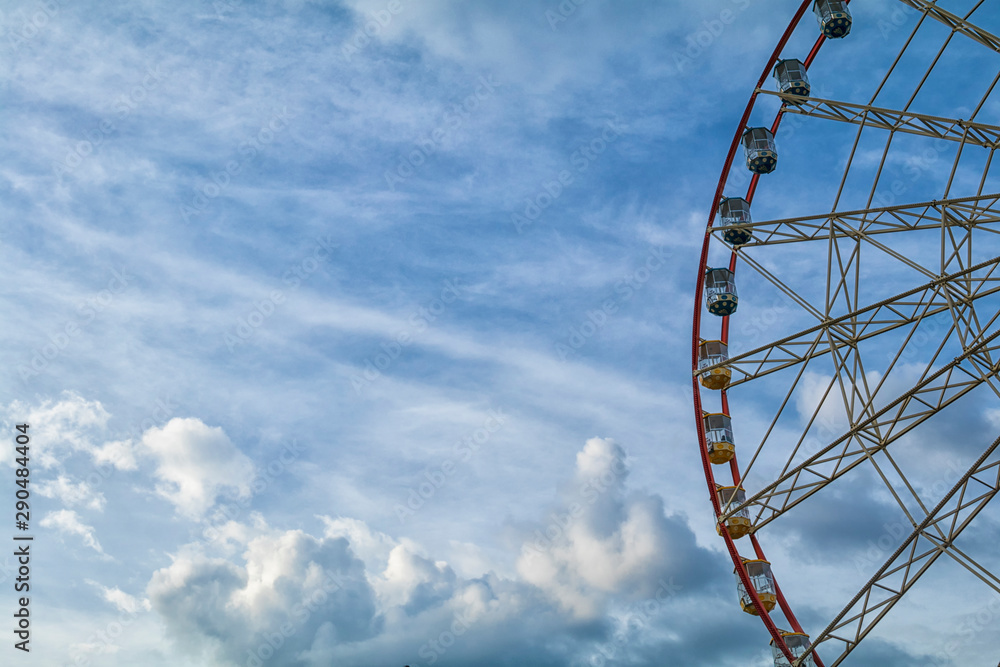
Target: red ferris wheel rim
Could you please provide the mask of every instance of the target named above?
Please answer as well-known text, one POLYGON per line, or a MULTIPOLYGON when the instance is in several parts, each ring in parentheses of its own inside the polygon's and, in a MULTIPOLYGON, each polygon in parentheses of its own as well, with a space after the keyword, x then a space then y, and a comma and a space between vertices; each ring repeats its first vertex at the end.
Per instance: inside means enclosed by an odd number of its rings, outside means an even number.
MULTIPOLYGON (((803 0, 775 47, 749 99, 731 145, 718 182, 710 210, 699 264, 693 316, 692 351, 692 371, 693 403, 699 448, 711 502, 717 518, 721 513, 714 473, 708 455, 698 371, 703 295, 712 228, 741 139, 757 100, 757 90, 763 86, 790 38, 814 0, 803 0)), ((720 534, 724 540, 735 569, 757 612, 776 645, 793 665, 795 659, 768 610, 763 606, 746 570, 742 565, 742 558, 727 530, 720 530, 720 534)), ((794 632, 804 632, 775 579, 775 587, 778 604, 794 632)), ((804 62, 807 69, 815 58, 826 39, 821 33, 804 62)), ((734 485, 738 487, 741 480, 736 456, 729 462, 734 485)), ((764 552, 755 535, 751 532, 750 539, 757 559, 766 560, 764 552)), ((751 203, 759 180, 759 174, 753 174, 745 199, 751 203)), ((729 317, 722 317, 721 341, 728 343, 729 317)), ((729 413, 727 390, 721 389, 722 412, 729 413)), ((770 129, 776 134, 783 115, 783 107, 777 114, 770 129)), ((817 667, 825 667, 817 652, 813 650, 812 655, 817 667)), ((729 269, 736 272, 736 253, 732 252, 729 269)))

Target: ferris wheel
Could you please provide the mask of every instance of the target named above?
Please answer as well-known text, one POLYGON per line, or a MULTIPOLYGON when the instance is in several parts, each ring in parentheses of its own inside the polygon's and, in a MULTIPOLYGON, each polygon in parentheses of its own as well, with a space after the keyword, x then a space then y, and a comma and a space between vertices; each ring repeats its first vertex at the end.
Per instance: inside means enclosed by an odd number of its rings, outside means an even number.
POLYGON ((898 614, 922 577, 950 563, 975 585, 1000 594, 996 558, 976 556, 958 540, 1000 490, 1000 323, 1000 163, 1000 85, 1000 38, 986 28, 1000 23, 996 5, 982 0, 898 0, 902 19, 880 17, 880 33, 849 11, 849 0, 807 0, 801 3, 767 62, 735 133, 711 207, 698 273, 692 337, 693 402, 701 455, 718 531, 733 562, 740 608, 762 620, 770 636, 775 666, 837 667, 895 610, 898 614), (785 596, 778 582, 793 573, 774 570, 763 548, 786 521, 807 521, 823 503, 852 494, 875 499, 900 517, 891 542, 866 561, 858 587, 826 609, 835 610, 807 633, 793 612, 793 605, 814 602, 785 596), (982 415, 992 410, 998 417, 985 429, 982 415), (811 10, 817 21, 802 20, 811 10))

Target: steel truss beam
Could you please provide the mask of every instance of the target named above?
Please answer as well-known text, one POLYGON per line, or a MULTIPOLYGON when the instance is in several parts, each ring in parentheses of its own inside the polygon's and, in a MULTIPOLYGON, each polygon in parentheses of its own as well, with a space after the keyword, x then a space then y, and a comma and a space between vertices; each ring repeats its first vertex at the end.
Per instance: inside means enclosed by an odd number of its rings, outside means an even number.
POLYGON ((949 12, 936 4, 936 0, 932 2, 927 0, 900 0, 901 2, 942 23, 956 33, 962 34, 982 44, 995 51, 1000 52, 1000 38, 974 24, 970 21, 949 12))
POLYGON ((978 122, 936 116, 814 97, 801 96, 763 89, 758 89, 757 93, 778 97, 785 103, 784 112, 789 113, 849 123, 879 129, 957 142, 994 149, 1000 147, 1000 127, 978 122))
POLYGON ((853 425, 850 430, 762 489, 741 504, 733 504, 723 510, 720 519, 724 520, 744 509, 758 508, 758 515, 753 528, 755 532, 806 499, 829 485, 854 468, 866 461, 914 428, 981 385, 1000 372, 1000 361, 993 361, 1000 349, 1000 330, 985 338, 936 372, 928 376, 877 412, 853 425))
POLYGON ((1000 491, 1000 457, 996 456, 1000 442, 999 437, 987 449, 940 502, 914 529, 906 539, 851 601, 825 629, 815 637, 809 650, 793 664, 797 666, 821 643, 835 641, 843 642, 843 650, 830 667, 840 665, 851 652, 933 564, 944 553, 961 562, 969 561, 980 570, 986 570, 954 546, 955 540, 973 520, 1000 491))
MULTIPOLYGON (((753 241, 737 248, 738 253, 750 248, 779 244, 821 240, 828 241, 832 238, 849 238, 858 240, 881 234, 958 227, 968 230, 977 229, 1000 234, 1000 230, 988 227, 1000 221, 1000 193, 981 196, 947 199, 877 208, 865 209, 751 223, 739 226, 753 233, 753 241)), ((724 243, 723 234, 726 228, 719 227, 712 230, 714 235, 724 243)))
POLYGON ((1000 264, 999 256, 955 273, 934 279, 907 292, 828 320, 797 333, 747 352, 732 356, 728 361, 708 367, 699 373, 722 367, 729 368, 734 374, 729 389, 772 373, 804 363, 842 348, 856 348, 859 343, 892 330, 916 323, 939 314, 970 306, 977 300, 1000 292, 1000 275, 995 275, 1000 264), (984 272, 979 276, 973 276, 978 272, 984 272))

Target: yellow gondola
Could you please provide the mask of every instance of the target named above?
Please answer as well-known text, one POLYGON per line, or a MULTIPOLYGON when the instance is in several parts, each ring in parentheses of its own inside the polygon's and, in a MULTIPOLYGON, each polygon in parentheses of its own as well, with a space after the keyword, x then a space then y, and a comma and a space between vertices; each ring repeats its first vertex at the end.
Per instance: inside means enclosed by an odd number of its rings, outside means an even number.
POLYGON ((710 461, 714 464, 723 464, 729 462, 735 455, 735 445, 730 416, 723 413, 705 414, 703 419, 705 428, 707 453, 710 461))
POLYGON ((699 350, 698 374, 701 384, 708 389, 717 390, 724 389, 729 383, 731 379, 731 370, 723 366, 710 368, 728 361, 728 346, 720 340, 702 341, 699 350))
MULTIPOLYGON (((762 605, 769 612, 774 609, 777 603, 776 587, 770 563, 764 560, 757 560, 743 559, 743 565, 762 605)), ((754 615, 759 615, 753 604, 752 598, 744 586, 736 571, 733 571, 737 576, 737 583, 741 607, 744 612, 754 615)))
MULTIPOLYGON (((748 509, 743 509, 726 519, 725 524, 726 529, 731 538, 738 539, 750 533, 752 528, 748 509)), ((745 490, 741 487, 716 486, 720 507, 725 508, 730 502, 733 498, 733 504, 740 504, 746 501, 745 490)), ((721 524, 717 524, 717 532, 721 533, 721 524)))

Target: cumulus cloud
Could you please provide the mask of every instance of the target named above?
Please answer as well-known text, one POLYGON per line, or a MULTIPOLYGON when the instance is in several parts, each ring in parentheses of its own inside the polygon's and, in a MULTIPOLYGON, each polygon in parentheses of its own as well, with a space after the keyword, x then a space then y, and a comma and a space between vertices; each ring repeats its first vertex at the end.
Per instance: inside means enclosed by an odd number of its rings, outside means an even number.
MULTIPOLYGON (((298 530, 279 531, 262 526, 248 531, 241 563, 211 557, 193 548, 175 556, 172 565, 155 572, 146 590, 153 608, 164 618, 173 637, 190 653, 212 652, 228 660, 244 660, 261 646, 278 646, 291 655, 308 648, 320 628, 340 642, 357 641, 371 635, 377 625, 373 591, 364 578, 364 565, 352 555, 346 538, 316 538, 298 530)), ((271 657, 266 649, 260 659, 271 657)))
MULTIPOLYGON (((93 456, 102 431, 106 428, 110 415, 99 401, 89 401, 74 392, 64 392, 58 401, 46 400, 35 406, 16 401, 7 410, 9 424, 13 424, 10 417, 19 420, 15 423, 30 423, 30 434, 32 441, 32 464, 43 469, 51 468, 60 464, 65 454, 80 451, 93 456)), ((8 461, 13 459, 13 448, 6 452, 8 461)), ((8 431, 14 431, 10 425, 8 431)))
POLYGON ((91 548, 103 556, 107 556, 96 538, 94 528, 81 522, 80 518, 75 511, 63 509, 48 515, 41 521, 41 526, 54 529, 64 534, 80 536, 86 546, 91 548))
MULTIPOLYGON (((514 651, 533 652, 531 634, 563 629, 534 588, 518 581, 503 580, 491 574, 470 580, 460 579, 446 562, 432 560, 363 525, 350 522, 360 541, 395 543, 379 569, 370 572, 354 554, 346 537, 315 537, 298 530, 282 531, 264 525, 244 526, 245 548, 237 562, 210 556, 193 544, 181 550, 171 565, 156 572, 146 588, 153 608, 164 620, 173 639, 191 655, 213 655, 220 663, 287 665, 369 664, 417 664, 423 659, 445 664, 466 664, 510 647, 505 637, 516 636, 529 644, 514 651)), ((546 664, 531 657, 518 664, 546 664)), ((330 519, 331 524, 342 527, 348 524, 330 519)))
POLYGON ((626 490, 628 469, 624 450, 612 440, 594 438, 580 451, 564 503, 549 513, 561 534, 550 536, 547 527, 524 535, 532 543, 541 535, 546 542, 524 546, 515 577, 501 577, 491 571, 477 576, 461 576, 447 560, 431 556, 412 540, 389 536, 354 518, 320 516, 326 526, 322 536, 273 528, 257 513, 250 525, 232 521, 224 526, 225 544, 188 545, 175 554, 171 565, 156 572, 146 588, 153 609, 162 616, 173 638, 192 655, 211 655, 224 663, 284 665, 373 664, 499 665, 504 660, 525 665, 569 664, 585 655, 584 646, 607 639, 612 608, 642 599, 666 610, 687 592, 703 590, 713 575, 705 570, 722 562, 718 555, 698 547, 684 521, 666 516, 660 497, 626 490))
POLYGON ((134 442, 131 440, 122 440, 120 441, 112 441, 106 442, 102 445, 93 449, 92 454, 97 464, 109 464, 118 469, 123 470, 135 470, 137 465, 134 453, 134 442))
POLYGON ((387 535, 370 529, 366 523, 357 519, 342 517, 333 518, 326 516, 318 516, 325 524, 324 536, 332 538, 346 538, 350 544, 353 552, 365 565, 367 569, 374 570, 387 561, 390 554, 399 542, 387 535))
POLYGON ((652 596, 657 587, 671 586, 670 579, 679 575, 696 582, 702 558, 690 531, 682 520, 665 516, 661 497, 636 492, 627 493, 625 487, 628 470, 625 451, 611 439, 592 438, 577 456, 574 486, 564 495, 562 504, 549 513, 548 522, 535 530, 533 538, 522 549, 518 564, 518 574, 544 592, 563 609, 580 619, 593 619, 603 613, 606 602, 611 598, 636 599, 652 596))
MULTIPOLYGON (((64 391, 58 400, 44 400, 35 405, 16 401, 6 409, 8 428, 11 432, 15 423, 30 423, 30 432, 33 464, 44 470, 64 466, 69 456, 78 452, 87 456, 97 465, 109 465, 121 470, 133 470, 137 468, 133 450, 133 444, 130 440, 116 441, 106 441, 109 420, 111 416, 100 401, 87 400, 75 392, 64 391)), ((3 448, 0 452, 0 461, 12 461, 14 457, 13 448, 3 448)))
POLYGON ((71 506, 78 505, 91 509, 99 511, 103 510, 106 502, 105 496, 100 492, 94 490, 85 482, 74 483, 67 475, 59 475, 56 480, 44 481, 37 485, 36 490, 39 494, 45 497, 58 499, 65 505, 71 506))
POLYGON ((156 460, 157 467, 154 473, 159 482, 156 486, 157 493, 174 505, 178 513, 188 518, 197 519, 203 516, 222 492, 230 490, 244 497, 249 496, 254 470, 252 462, 236 448, 221 428, 208 426, 198 419, 174 418, 161 428, 151 428, 143 434, 142 449, 156 460))

